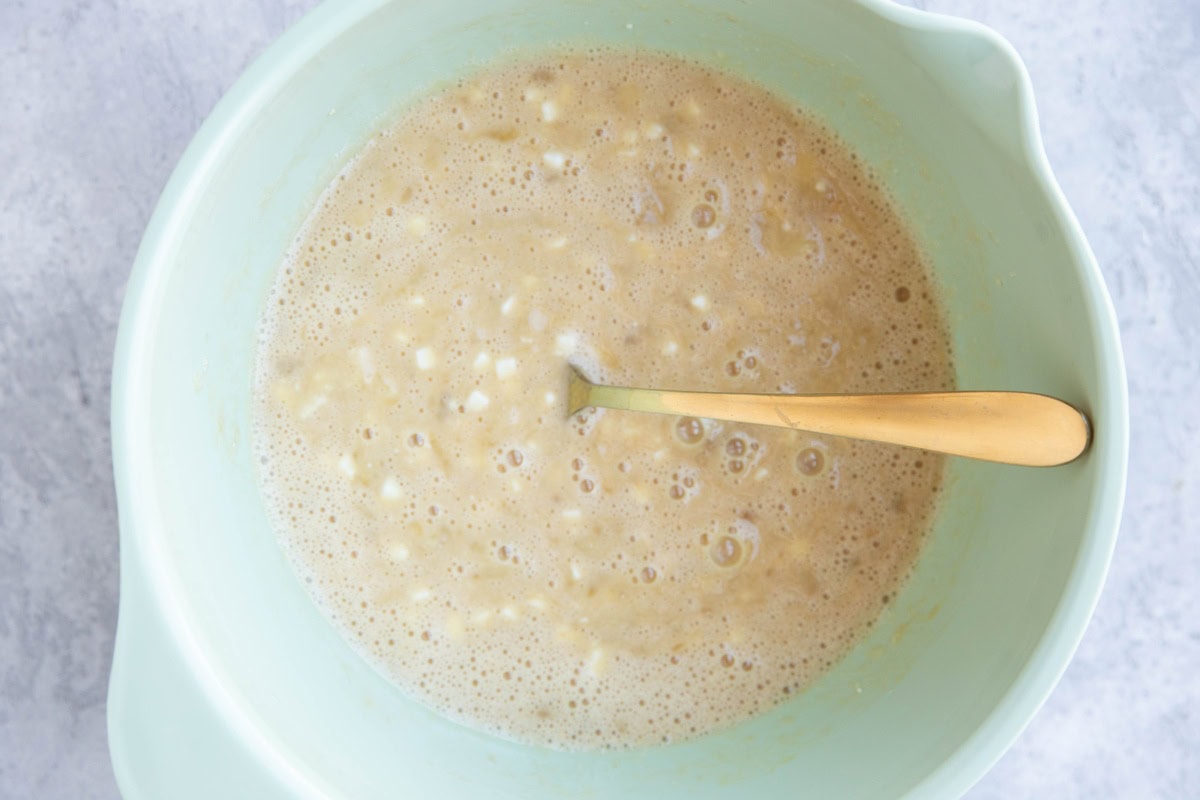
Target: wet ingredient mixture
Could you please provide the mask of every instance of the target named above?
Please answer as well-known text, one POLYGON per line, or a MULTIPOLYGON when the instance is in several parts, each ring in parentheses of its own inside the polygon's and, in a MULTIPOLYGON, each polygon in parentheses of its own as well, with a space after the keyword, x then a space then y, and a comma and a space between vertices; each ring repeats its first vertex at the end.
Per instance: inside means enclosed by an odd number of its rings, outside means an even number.
POLYGON ((771 708, 827 670, 863 634, 909 573, 928 528, 942 474, 942 458, 919 451, 697 419, 598 411, 564 419, 568 361, 603 383, 720 391, 829 392, 944 390, 954 386, 947 331, 926 263, 890 200, 855 154, 815 118, 755 84, 676 57, 588 50, 499 64, 423 100, 371 140, 326 190, 281 267, 266 309, 256 381, 256 431, 267 501, 281 542, 317 602, 358 650, 409 694, 457 720, 528 742, 563 748, 627 747, 694 737, 771 708))

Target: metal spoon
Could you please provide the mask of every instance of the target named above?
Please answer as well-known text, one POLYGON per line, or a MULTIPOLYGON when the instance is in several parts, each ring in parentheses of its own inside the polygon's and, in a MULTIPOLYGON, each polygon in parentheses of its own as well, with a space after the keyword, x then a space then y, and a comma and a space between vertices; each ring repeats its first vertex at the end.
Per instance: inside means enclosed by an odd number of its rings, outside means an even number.
POLYGON ((589 406, 761 424, 908 446, 960 456, 1026 466, 1053 466, 1071 462, 1090 445, 1091 425, 1085 414, 1061 400, 1034 393, 993 391, 846 395, 790 395, 693 392, 594 385, 572 366, 568 386, 568 417, 589 406))

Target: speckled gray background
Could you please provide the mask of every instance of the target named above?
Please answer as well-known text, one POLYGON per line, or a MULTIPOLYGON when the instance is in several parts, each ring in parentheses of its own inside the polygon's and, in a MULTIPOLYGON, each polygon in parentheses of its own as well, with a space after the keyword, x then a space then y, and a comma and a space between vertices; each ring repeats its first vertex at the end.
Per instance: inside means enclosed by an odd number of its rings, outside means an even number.
MULTIPOLYGON (((141 233, 173 165, 207 112, 248 63, 312 4, 310 0, 108 0, 0 0, 0 798, 108 798, 117 796, 105 742, 105 695, 117 609, 117 531, 109 452, 108 401, 112 349, 123 289, 141 233)), ((1013 42, 1033 74, 1049 158, 1090 239, 1115 299, 1128 362, 1132 412, 1132 455, 1128 500, 1111 576, 1080 650, 1054 694, 1016 745, 970 794, 972 798, 1200 797, 1200 454, 1200 50, 1200 6, 1193 0, 1018 0, 928 0, 919 6, 974 18, 993 26, 1013 42)))

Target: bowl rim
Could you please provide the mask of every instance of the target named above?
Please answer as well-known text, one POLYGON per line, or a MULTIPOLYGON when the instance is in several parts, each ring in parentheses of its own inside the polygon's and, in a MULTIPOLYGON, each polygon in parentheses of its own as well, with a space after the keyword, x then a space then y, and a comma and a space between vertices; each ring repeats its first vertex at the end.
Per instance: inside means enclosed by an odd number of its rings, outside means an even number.
MULTIPOLYGON (((154 494, 134 491, 152 471, 146 421, 148 398, 136 391, 149 373, 150 353, 171 257, 191 215, 223 156, 269 99, 304 65, 358 21, 385 5, 389 0, 350 0, 322 3, 284 33, 246 69, 211 112, 183 154, 161 194, 137 252, 126 289, 115 348, 111 396, 112 454, 120 519, 121 596, 127 599, 134 573, 143 579, 166 623, 164 632, 177 647, 194 683, 230 731, 294 796, 325 797, 329 792, 320 776, 290 758, 287 749, 245 711, 205 656, 174 590, 156 565, 164 556, 154 531, 162 517, 154 494)), ((1100 379, 1096 401, 1108 409, 1107 460, 1099 466, 1084 538, 1055 611, 1024 668, 981 724, 942 762, 910 789, 909 796, 958 796, 967 791, 1000 759, 1036 714, 1064 672, 1080 642, 1097 603, 1113 553, 1124 502, 1129 445, 1128 390, 1116 314, 1097 263, 1080 226, 1053 175, 1045 153, 1029 73, 1009 41, 979 22, 904 7, 888 0, 853 0, 854 4, 899 27, 920 33, 981 39, 1003 57, 1016 79, 1023 160, 1053 211, 1053 222, 1066 234, 1097 343, 1100 379)), ((121 732, 109 703, 108 732, 118 783, 133 786, 115 757, 121 732)), ((114 654, 109 692, 130 665, 119 647, 114 654)), ((117 640, 129 635, 125 614, 119 614, 117 640)))

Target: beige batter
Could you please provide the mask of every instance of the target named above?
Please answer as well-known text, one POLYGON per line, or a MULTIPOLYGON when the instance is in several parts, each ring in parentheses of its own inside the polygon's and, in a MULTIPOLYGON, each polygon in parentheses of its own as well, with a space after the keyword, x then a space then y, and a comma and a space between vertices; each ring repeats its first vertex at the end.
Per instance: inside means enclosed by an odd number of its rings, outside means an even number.
POLYGON ((760 87, 682 60, 649 54, 586 52, 499 66, 425 100, 369 142, 324 194, 280 272, 266 310, 256 386, 257 428, 267 500, 283 545, 316 599, 348 639, 402 689, 451 717, 516 739, 563 748, 622 747, 685 739, 749 717, 797 692, 841 657, 869 626, 912 568, 934 506, 943 460, 928 453, 751 426, 603 411, 565 420, 567 363, 579 364, 592 379, 616 384, 747 392, 847 392, 949 389, 953 383, 946 328, 923 259, 889 201, 862 165, 825 127, 760 87))

